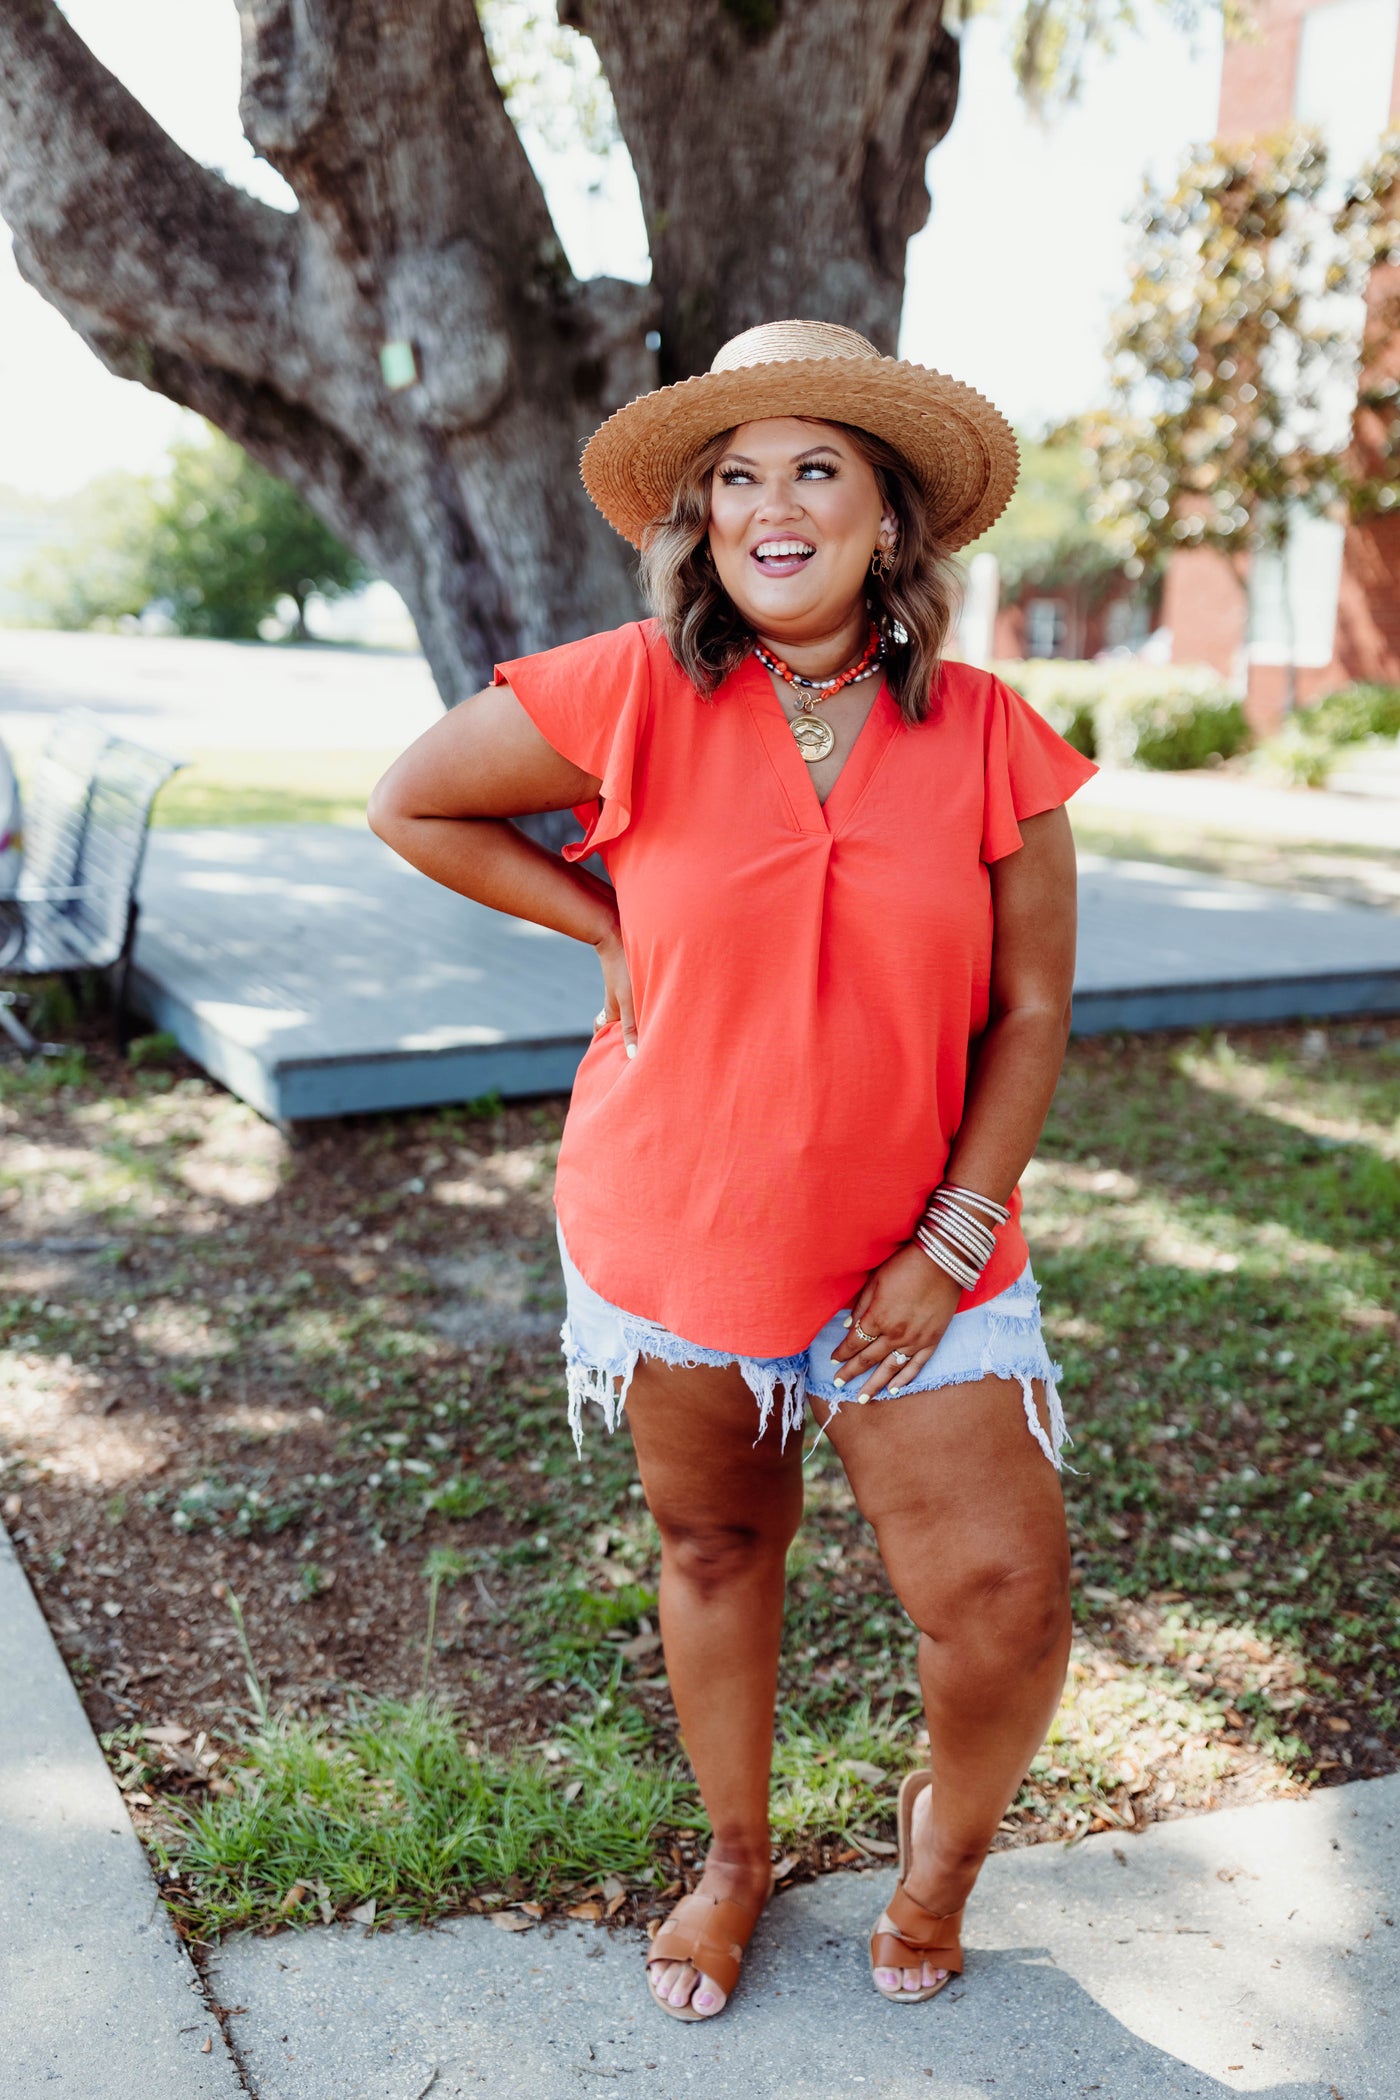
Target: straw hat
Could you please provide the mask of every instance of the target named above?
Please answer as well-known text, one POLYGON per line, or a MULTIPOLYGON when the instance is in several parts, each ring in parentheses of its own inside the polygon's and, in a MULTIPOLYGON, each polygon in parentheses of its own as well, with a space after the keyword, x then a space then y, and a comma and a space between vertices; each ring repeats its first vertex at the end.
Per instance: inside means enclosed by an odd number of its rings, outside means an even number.
POLYGON ((882 355, 866 338, 842 326, 810 320, 787 320, 750 328, 721 347, 708 372, 636 398, 603 423, 584 450, 580 468, 588 492, 611 525, 638 547, 648 523, 667 512, 678 478, 691 458, 712 436, 748 421, 795 415, 856 426, 884 439, 898 450, 925 491, 933 532, 948 548, 959 548, 980 536, 1006 507, 1018 476, 1018 449, 1013 431, 1003 416, 977 391, 937 371, 882 355))

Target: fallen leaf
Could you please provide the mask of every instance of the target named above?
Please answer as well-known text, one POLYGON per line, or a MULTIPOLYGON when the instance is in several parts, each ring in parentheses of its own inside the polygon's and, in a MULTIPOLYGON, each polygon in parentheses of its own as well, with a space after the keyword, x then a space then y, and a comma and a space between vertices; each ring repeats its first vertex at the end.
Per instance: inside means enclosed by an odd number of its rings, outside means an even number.
POLYGON ((583 1779, 574 1779, 563 1789, 562 1800, 566 1805, 572 1803, 581 1792, 584 1784, 583 1779))
POLYGON ((855 1759, 842 1760, 842 1768, 853 1776, 872 1785, 886 1783, 887 1775, 883 1768, 870 1762, 855 1759))
POLYGON ((104 1614, 110 1618, 115 1619, 121 1615, 124 1607, 121 1603, 115 1600, 108 1599, 103 1602, 101 1608, 104 1614))
POLYGON ((772 1872, 775 1883, 781 1881, 787 1877, 799 1863, 799 1855, 788 1854, 773 1867, 772 1872))
POLYGON ((605 1899, 611 1902, 626 1894, 626 1884, 616 1874, 609 1874, 602 1881, 602 1894, 605 1899))
POLYGON ((538 1920, 544 1916, 543 1906, 536 1902, 530 1901, 524 1901, 519 1904, 518 1908, 528 1915, 538 1920))
POLYGON ((491 1922, 500 1929, 511 1932, 519 1932, 533 1929, 534 1919, 513 1912, 500 1911, 492 1914, 491 1922))
POLYGON ((654 1653, 661 1645, 660 1637, 654 1633, 642 1633, 626 1641, 618 1651, 628 1661, 637 1661, 654 1653))
POLYGON ((607 1902, 605 1915, 609 1918, 613 1917, 626 1900, 626 1891, 622 1890, 607 1902))
POLYGON ((1114 1606, 1120 1601, 1116 1591, 1098 1585, 1084 1584, 1081 1594, 1091 1602, 1105 1606, 1114 1606))
POLYGON ((144 1728, 140 1732, 145 1740, 162 1745, 175 1746, 189 1740, 192 1730, 173 1724, 162 1724, 144 1728))
POLYGON ((897 1856, 898 1847, 895 1843, 888 1841, 866 1836, 862 1833, 852 1831, 845 1833, 852 1844, 871 1856, 885 1858, 897 1856))
POLYGON ((299 1880, 293 1884, 282 1900, 280 1908, 284 1914, 290 1911, 303 1901, 309 1892, 306 1884, 299 1880))
POLYGON ((351 1909, 347 1914, 349 1921, 367 1926, 373 1923, 376 1915, 377 1899, 371 1898, 365 1902, 351 1909))
POLYGON ((201 2053, 208 2054, 212 2052, 212 2037, 206 2037, 201 2046, 201 2053))
POLYGON ((1338 1734, 1351 1733, 1351 1722, 1339 1716, 1327 1716, 1324 1725, 1331 1731, 1338 1734))
POLYGON ((323 1924, 329 1925, 333 1919, 334 1913, 328 1886, 323 1880, 318 1879, 311 1884, 318 1901, 318 1907, 323 1924))
POLYGON ((603 1915, 602 1907, 595 1899, 579 1903, 567 1910, 566 1915, 577 1920, 589 1922, 599 1922, 603 1915))

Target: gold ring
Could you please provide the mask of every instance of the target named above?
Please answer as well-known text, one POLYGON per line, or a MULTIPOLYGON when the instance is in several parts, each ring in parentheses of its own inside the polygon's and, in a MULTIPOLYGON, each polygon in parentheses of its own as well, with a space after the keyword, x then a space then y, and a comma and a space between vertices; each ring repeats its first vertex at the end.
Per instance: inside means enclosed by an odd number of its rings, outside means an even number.
POLYGON ((855 1334, 869 1345, 878 1339, 877 1335, 868 1334, 857 1321, 854 1325, 855 1334))

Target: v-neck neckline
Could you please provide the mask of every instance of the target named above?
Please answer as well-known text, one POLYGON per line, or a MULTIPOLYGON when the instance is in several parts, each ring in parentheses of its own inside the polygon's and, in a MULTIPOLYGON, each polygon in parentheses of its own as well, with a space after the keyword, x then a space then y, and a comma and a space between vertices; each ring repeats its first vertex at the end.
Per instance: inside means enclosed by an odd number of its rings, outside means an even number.
POLYGON ((793 738, 788 717, 764 667, 750 653, 737 674, 750 713, 797 830, 830 834, 851 814, 867 788, 901 720, 883 674, 877 695, 824 803, 819 798, 807 764, 793 738))

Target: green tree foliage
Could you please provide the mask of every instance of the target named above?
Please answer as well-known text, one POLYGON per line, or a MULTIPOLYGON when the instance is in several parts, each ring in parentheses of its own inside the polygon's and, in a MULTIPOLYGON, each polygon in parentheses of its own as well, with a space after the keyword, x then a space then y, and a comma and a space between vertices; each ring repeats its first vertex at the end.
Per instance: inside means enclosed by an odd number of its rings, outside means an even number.
POLYGON ((1329 395, 1355 356, 1355 341, 1336 299, 1321 297, 1330 270, 1330 224, 1319 200, 1327 176, 1326 153, 1313 134, 1293 129, 1274 138, 1196 149, 1169 194, 1145 193, 1128 300, 1115 319, 1110 353, 1114 408, 1084 424, 1102 483, 1101 513, 1128 549, 1144 561, 1180 545, 1212 545, 1232 553, 1286 535, 1290 507, 1320 510, 1339 495, 1336 457, 1320 435, 1329 395))
POLYGON ((305 639, 305 607, 312 592, 330 598, 362 586, 369 574, 288 485, 266 472, 225 436, 210 429, 207 435, 175 444, 163 478, 116 473, 91 484, 73 503, 71 533, 36 553, 14 585, 15 595, 39 623, 67 629, 112 627, 157 605, 181 634, 252 640, 285 598, 295 602, 295 638, 305 639))
POLYGON ((994 553, 998 560, 1003 597, 1015 599, 1030 585, 1093 593, 1106 587, 1122 570, 1123 554, 1115 537, 1093 511, 1096 488, 1091 458, 1072 427, 1044 442, 1021 441, 1021 474, 1011 504, 972 551, 994 553))
POLYGON ((1369 293, 1360 356, 1360 373, 1354 441, 1348 460, 1350 509, 1354 518, 1393 508, 1400 500, 1400 266, 1400 129, 1388 130, 1370 164, 1349 184, 1334 220, 1334 230, 1343 250, 1334 266, 1334 280, 1341 286, 1365 285, 1369 293))
POLYGON ((141 613, 150 600, 145 566, 155 509, 155 486, 150 478, 118 471, 93 481, 68 505, 68 531, 37 549, 13 581, 9 594, 23 616, 38 624, 73 632, 112 624, 141 613))
POLYGON ((148 599, 163 603, 179 633, 251 640, 282 598, 292 598, 296 607, 295 638, 305 639, 305 607, 310 595, 337 596, 366 582, 367 570, 319 520, 287 484, 267 473, 226 437, 211 431, 207 438, 182 442, 172 448, 170 474, 156 501, 146 556, 148 599))
POLYGON ((1393 351, 1400 299, 1371 273, 1400 257, 1400 132, 1389 134, 1373 164, 1339 193, 1319 138, 1295 127, 1271 138, 1195 148, 1169 194, 1144 193, 1128 300, 1115 319, 1110 351, 1114 406, 1082 424, 1097 463, 1100 516, 1126 550, 1145 562, 1180 546, 1209 546, 1241 556, 1264 544, 1282 548, 1298 511, 1353 516, 1394 505, 1400 450, 1393 351), (1354 394, 1363 418, 1360 447, 1336 429, 1354 394))

